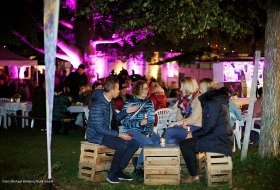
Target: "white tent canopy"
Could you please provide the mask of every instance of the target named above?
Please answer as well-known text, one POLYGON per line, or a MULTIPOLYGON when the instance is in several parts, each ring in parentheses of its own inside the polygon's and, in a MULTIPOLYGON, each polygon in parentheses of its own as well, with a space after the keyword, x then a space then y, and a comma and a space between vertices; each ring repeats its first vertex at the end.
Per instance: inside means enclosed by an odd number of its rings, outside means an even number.
POLYGON ((38 62, 37 60, 30 60, 24 57, 18 55, 3 47, 0 47, 0 65, 3 66, 35 66, 39 63, 38 62))

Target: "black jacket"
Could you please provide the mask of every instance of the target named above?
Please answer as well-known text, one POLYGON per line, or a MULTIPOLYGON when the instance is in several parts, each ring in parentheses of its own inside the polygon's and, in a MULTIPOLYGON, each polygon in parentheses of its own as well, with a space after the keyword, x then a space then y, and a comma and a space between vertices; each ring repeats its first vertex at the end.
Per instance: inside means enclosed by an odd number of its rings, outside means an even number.
POLYGON ((229 97, 223 91, 219 90, 215 90, 206 93, 200 96, 199 99, 202 105, 202 127, 192 133, 193 137, 198 137, 198 142, 196 147, 196 151, 221 153, 228 156, 232 156, 232 152, 234 139, 232 127, 230 126, 229 109, 228 105, 229 97))
POLYGON ((76 72, 71 72, 65 79, 65 83, 67 87, 68 85, 70 89, 70 93, 77 102, 76 98, 78 98, 79 90, 80 86, 84 84, 88 84, 88 79, 85 73, 81 75, 76 72))

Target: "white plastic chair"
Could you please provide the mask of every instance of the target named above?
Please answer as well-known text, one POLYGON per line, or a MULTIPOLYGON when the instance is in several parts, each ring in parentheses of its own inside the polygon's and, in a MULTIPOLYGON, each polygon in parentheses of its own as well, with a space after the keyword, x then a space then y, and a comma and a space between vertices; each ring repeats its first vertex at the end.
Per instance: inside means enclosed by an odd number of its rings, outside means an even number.
POLYGON ((10 99, 6 98, 0 98, 0 103, 10 102, 10 99))
POLYGON ((257 118, 252 118, 252 120, 251 131, 255 131, 259 133, 260 135, 260 129, 254 128, 254 125, 255 121, 259 120, 260 121, 261 121, 261 117, 257 118))
POLYGON ((163 133, 164 131, 164 129, 166 129, 168 125, 168 121, 169 117, 172 112, 172 109, 168 108, 163 108, 155 111, 155 115, 157 118, 157 124, 158 125, 154 126, 153 131, 159 135, 160 137, 163 133))
POLYGON ((167 120, 167 125, 168 125, 172 123, 177 121, 176 115, 177 113, 177 109, 179 108, 175 107, 176 108, 168 108, 171 109, 170 115, 169 116, 167 120))
MULTIPOLYGON (((239 120, 237 120, 236 116, 232 113, 230 111, 230 117, 234 120, 236 128, 235 128, 233 132, 234 132, 235 137, 237 144, 238 149, 241 149, 241 139, 242 133, 241 135, 242 131, 241 128, 239 124, 239 120)), ((235 152, 235 142, 234 140, 234 145, 233 152, 235 152)))

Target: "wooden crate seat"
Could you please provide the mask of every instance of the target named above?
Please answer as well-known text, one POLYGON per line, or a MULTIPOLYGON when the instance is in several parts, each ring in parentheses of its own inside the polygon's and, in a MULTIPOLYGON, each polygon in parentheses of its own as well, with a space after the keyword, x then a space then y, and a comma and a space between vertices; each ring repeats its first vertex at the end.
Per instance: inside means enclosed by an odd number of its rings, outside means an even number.
POLYGON ((81 151, 79 165, 79 175, 78 173, 79 178, 88 180, 93 181, 97 181, 104 180, 108 170, 110 169, 111 163, 113 156, 114 150, 111 149, 102 145, 90 143, 86 141, 82 141, 81 144, 81 151))
POLYGON ((172 185, 178 185, 180 182, 180 169, 181 171, 180 164, 180 150, 178 146, 168 146, 164 147, 156 146, 146 146, 148 147, 144 147, 144 184, 149 185, 161 185, 165 184, 172 185))
POLYGON ((232 185, 232 158, 223 154, 217 153, 211 153, 207 152, 206 155, 206 177, 208 186, 215 186, 222 185, 226 183, 228 183, 231 187, 232 185))

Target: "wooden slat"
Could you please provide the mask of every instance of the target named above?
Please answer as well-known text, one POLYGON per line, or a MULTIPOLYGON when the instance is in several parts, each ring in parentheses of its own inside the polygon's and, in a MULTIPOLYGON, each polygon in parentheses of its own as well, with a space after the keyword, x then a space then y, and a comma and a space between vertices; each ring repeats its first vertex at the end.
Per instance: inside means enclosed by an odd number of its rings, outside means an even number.
POLYGON ((171 148, 166 149, 162 148, 157 149, 153 148, 155 149, 150 149, 145 147, 144 150, 144 156, 168 156, 166 155, 171 156, 178 156, 178 157, 180 156, 180 152, 179 148, 175 148, 171 149, 171 148))
POLYGON ((108 162, 112 163, 111 162, 113 158, 114 157, 110 156, 104 155, 106 156, 99 156, 96 158, 96 162, 94 163, 99 164, 108 162))
POLYGON ((96 165, 94 167, 95 171, 100 171, 109 170, 111 165, 111 163, 102 163, 104 164, 96 165))
POLYGON ((165 185, 163 184, 172 185, 178 185, 180 182, 180 174, 176 174, 174 175, 145 175, 144 178, 144 184, 149 185, 165 185))
POLYGON ((180 167, 166 168, 147 168, 143 167, 145 168, 144 171, 145 175, 148 174, 160 174, 164 175, 169 174, 180 174, 180 167))
POLYGON ((232 170, 232 166, 230 165, 211 165, 209 166, 208 164, 207 169, 208 170, 232 170))

